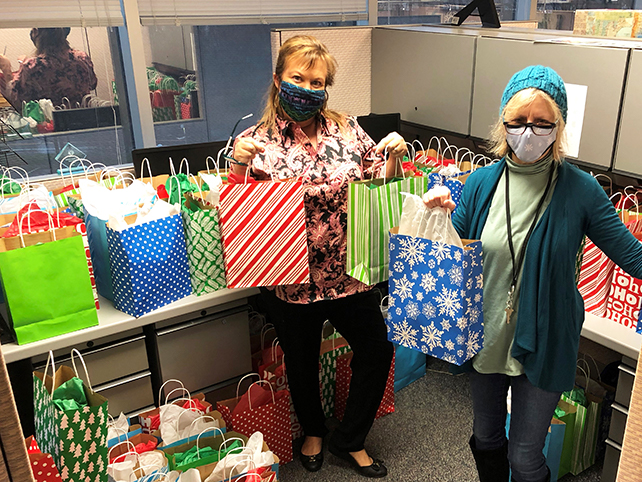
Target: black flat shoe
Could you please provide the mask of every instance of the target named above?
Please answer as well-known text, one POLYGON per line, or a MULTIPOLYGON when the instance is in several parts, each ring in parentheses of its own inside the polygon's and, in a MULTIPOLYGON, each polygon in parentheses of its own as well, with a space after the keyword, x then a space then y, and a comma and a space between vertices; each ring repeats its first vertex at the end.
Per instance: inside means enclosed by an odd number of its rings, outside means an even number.
POLYGON ((334 450, 331 445, 328 450, 334 455, 350 463, 361 476, 372 478, 381 478, 387 476, 387 469, 381 460, 372 458, 373 462, 370 466, 363 466, 359 465, 352 455, 348 452, 335 449, 334 450))
POLYGON ((323 454, 323 450, 318 454, 310 456, 300 453, 300 460, 303 466, 307 471, 311 472, 315 472, 321 469, 324 459, 323 454))

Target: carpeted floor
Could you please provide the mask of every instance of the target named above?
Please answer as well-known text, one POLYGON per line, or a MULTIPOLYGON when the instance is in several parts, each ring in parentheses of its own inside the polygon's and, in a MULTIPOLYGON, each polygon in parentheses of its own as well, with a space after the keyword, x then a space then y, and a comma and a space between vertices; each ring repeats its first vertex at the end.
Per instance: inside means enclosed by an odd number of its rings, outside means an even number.
MULTIPOLYGON (((384 480, 410 482, 474 482, 478 481, 473 459, 468 447, 468 440, 471 434, 472 410, 467 376, 453 376, 444 372, 448 369, 438 359, 429 364, 430 371, 423 378, 396 393, 396 412, 376 421, 367 441, 367 448, 371 454, 385 461, 390 475, 384 480)), ((331 455, 326 450, 324 466, 318 473, 306 472, 297 460, 280 468, 280 481, 285 482, 332 482, 365 481, 347 463, 331 455)), ((560 482, 599 482, 601 474, 601 463, 574 477, 567 474, 560 482)), ((299 444, 295 444, 295 453, 298 453, 299 444)))

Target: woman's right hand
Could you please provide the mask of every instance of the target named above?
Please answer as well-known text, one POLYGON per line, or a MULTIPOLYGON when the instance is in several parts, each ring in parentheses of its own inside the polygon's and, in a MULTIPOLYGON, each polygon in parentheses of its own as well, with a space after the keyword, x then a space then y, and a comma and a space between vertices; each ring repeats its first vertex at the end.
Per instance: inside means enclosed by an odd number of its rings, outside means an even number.
POLYGON ((452 199, 450 191, 447 186, 437 186, 431 189, 423 195, 423 201, 427 208, 442 207, 451 211, 455 209, 456 205, 452 199))
POLYGON ((249 168, 252 161, 256 155, 265 151, 265 147, 262 143, 251 138, 242 138, 237 140, 234 146, 233 158, 240 163, 247 164, 246 166, 232 163, 231 166, 231 170, 236 174, 245 175, 246 170, 249 168))

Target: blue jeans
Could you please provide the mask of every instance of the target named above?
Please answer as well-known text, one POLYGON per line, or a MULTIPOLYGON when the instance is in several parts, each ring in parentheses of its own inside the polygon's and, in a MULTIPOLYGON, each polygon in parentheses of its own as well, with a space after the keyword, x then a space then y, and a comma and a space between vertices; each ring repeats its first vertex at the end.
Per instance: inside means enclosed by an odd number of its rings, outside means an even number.
POLYGON ((477 372, 470 372, 470 379, 474 416, 473 433, 478 450, 493 450, 501 448, 506 442, 506 434, 505 427, 507 415, 506 399, 509 386, 511 387, 511 420, 508 445, 508 455, 513 479, 518 482, 541 482, 546 480, 548 472, 543 451, 545 440, 554 412, 562 392, 549 392, 536 387, 530 383, 525 375, 514 377, 501 374, 481 374, 477 372))

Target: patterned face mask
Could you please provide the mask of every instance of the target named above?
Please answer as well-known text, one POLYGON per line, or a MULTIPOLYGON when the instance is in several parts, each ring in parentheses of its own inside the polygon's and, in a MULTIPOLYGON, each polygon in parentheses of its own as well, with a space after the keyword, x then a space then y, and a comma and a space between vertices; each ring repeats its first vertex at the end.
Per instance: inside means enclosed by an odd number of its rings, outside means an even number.
POLYGON ((556 140, 557 126, 547 135, 535 135, 531 127, 527 127, 521 135, 507 133, 506 138, 508 144, 519 160, 526 163, 532 163, 540 159, 556 140))
POLYGON ((296 122, 304 121, 313 117, 322 107, 326 98, 326 90, 315 90, 303 88, 287 82, 282 81, 280 85, 279 96, 280 105, 288 116, 296 122))

